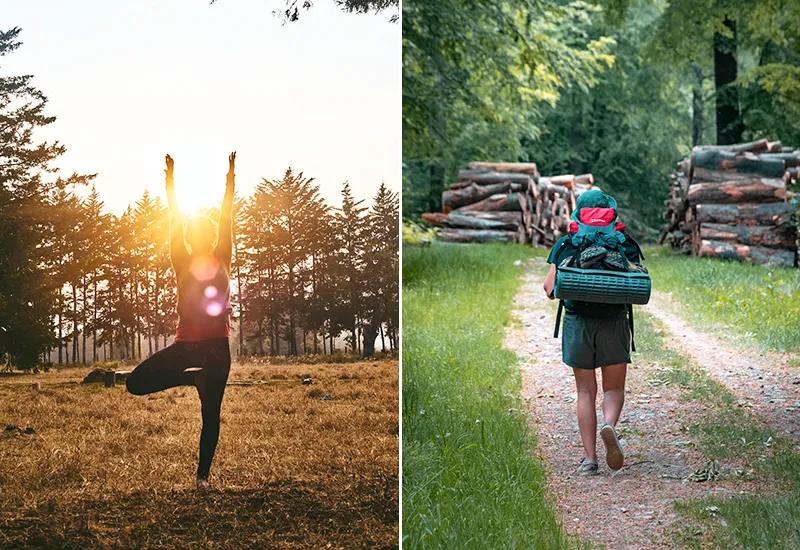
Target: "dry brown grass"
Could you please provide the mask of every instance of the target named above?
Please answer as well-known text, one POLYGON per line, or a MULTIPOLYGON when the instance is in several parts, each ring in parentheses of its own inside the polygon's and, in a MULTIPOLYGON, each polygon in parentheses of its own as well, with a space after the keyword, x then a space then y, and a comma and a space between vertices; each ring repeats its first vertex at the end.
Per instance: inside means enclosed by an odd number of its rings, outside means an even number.
POLYGON ((89 369, 68 369, 36 375, 0 375, 0 430, 8 424, 34 428, 37 433, 0 432, 0 548, 138 548, 386 548, 398 545, 398 364, 395 360, 347 364, 259 366, 233 364, 230 381, 267 380, 267 384, 228 387, 223 405, 221 436, 211 473, 215 491, 203 497, 193 490, 200 428, 199 400, 193 387, 178 388, 141 398, 126 393, 124 386, 76 385, 89 369), (312 376, 314 385, 301 385, 304 376, 312 376), (324 394, 332 394, 334 401, 322 401, 324 394), (40 381, 40 391, 31 385, 40 381))

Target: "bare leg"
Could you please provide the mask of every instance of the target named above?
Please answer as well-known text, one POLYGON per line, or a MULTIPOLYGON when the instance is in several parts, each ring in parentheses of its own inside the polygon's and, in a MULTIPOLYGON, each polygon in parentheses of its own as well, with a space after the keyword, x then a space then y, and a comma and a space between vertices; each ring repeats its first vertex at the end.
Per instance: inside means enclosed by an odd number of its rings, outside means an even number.
POLYGON ((573 368, 577 390, 577 412, 579 429, 587 460, 596 460, 596 439, 597 421, 595 405, 597 390, 597 384, 594 370, 581 369, 573 368))
POLYGON ((617 424, 624 404, 627 364, 621 363, 602 367, 603 407, 604 420, 613 426, 617 424))

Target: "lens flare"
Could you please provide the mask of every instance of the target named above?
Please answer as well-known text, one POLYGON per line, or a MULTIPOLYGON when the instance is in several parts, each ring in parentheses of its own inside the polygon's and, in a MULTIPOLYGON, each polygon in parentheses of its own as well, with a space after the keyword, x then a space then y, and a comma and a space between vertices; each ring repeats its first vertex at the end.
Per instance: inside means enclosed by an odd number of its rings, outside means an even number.
POLYGON ((206 286, 204 293, 205 297, 210 299, 216 297, 218 293, 218 291, 216 287, 212 286, 208 286, 207 288, 206 286))
POLYGON ((222 305, 217 302, 210 302, 206 307, 206 313, 211 316, 217 317, 222 313, 223 309, 222 305))
POLYGON ((212 256, 193 257, 190 267, 190 272, 195 279, 201 281, 207 281, 215 277, 219 269, 219 265, 212 256))

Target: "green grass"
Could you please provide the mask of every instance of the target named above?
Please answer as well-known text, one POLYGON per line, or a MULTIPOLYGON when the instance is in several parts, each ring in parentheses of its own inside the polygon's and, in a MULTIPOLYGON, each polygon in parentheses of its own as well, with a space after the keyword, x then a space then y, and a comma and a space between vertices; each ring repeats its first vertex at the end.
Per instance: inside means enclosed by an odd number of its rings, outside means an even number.
MULTIPOLYGON (((653 384, 671 384, 681 388, 682 398, 709 405, 708 411, 697 423, 685 426, 686 431, 696 439, 698 450, 710 459, 727 460, 745 460, 745 476, 751 469, 757 480, 769 482, 770 489, 756 495, 741 495, 696 499, 676 504, 677 510, 693 522, 682 527, 682 531, 676 534, 676 542, 681 547, 769 549, 788 549, 800 547, 800 458, 789 441, 761 423, 747 410, 737 407, 735 398, 727 388, 713 380, 703 369, 698 368, 682 355, 665 347, 660 321, 641 311, 637 316, 637 346, 642 352, 636 362, 654 370, 650 379, 653 384)), ((723 471, 723 476, 737 476, 737 472, 723 471)))
POLYGON ((563 533, 560 522, 546 494, 544 465, 531 454, 536 441, 528 427, 520 394, 520 377, 515 354, 503 348, 504 327, 512 322, 512 299, 518 290, 522 268, 513 263, 546 252, 508 245, 438 245, 428 248, 403 248, 403 539, 405 548, 567 548, 573 545, 563 533))
POLYGON ((800 269, 770 268, 713 259, 682 256, 664 247, 645 250, 646 264, 652 276, 654 289, 670 293, 686 307, 691 321, 702 328, 711 329, 733 337, 736 342, 754 343, 765 349, 780 351, 800 351, 800 269))

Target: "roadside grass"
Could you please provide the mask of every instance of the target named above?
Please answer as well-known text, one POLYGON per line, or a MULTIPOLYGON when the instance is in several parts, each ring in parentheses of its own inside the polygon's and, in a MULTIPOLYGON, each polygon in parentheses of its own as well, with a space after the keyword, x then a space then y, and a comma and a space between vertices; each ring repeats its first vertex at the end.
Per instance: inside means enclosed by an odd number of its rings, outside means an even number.
POLYGON ((738 406, 732 393, 680 354, 666 347, 660 322, 643 311, 637 317, 637 340, 642 351, 638 360, 656 369, 650 380, 656 385, 671 384, 681 388, 683 398, 708 405, 706 414, 696 423, 686 426, 686 431, 697 441, 698 449, 707 457, 720 460, 735 459, 746 462, 745 470, 740 472, 723 472, 723 475, 753 477, 771 488, 759 494, 738 494, 727 497, 716 496, 676 503, 676 509, 691 522, 674 535, 681 547, 696 548, 794 549, 800 546, 800 457, 791 442, 764 425, 747 410, 738 406))
POLYGON ((40 374, 0 373, 0 548, 220 548, 389 548, 398 546, 399 485, 398 360, 386 360, 344 364, 292 365, 233 364, 222 408, 220 440, 211 473, 214 492, 202 496, 193 489, 201 422, 199 401, 194 387, 181 387, 142 397, 129 395, 122 384, 108 389, 101 384, 80 384, 90 367, 51 370, 40 374), (312 377, 313 385, 302 385, 302 378, 312 377), (238 385, 254 380, 265 382, 255 385, 238 385), (334 400, 322 400, 329 393, 334 400))
POLYGON ((554 508, 546 493, 545 466, 532 455, 536 440, 529 429, 520 395, 521 381, 515 353, 503 348, 504 328, 512 322, 512 300, 518 289, 523 269, 513 263, 547 252, 511 245, 437 245, 427 248, 403 248, 403 545, 407 548, 573 548, 573 542, 566 537, 554 508))
POLYGON ((646 264, 652 276, 655 289, 671 293, 684 307, 694 325, 729 337, 735 343, 756 345, 768 350, 796 352, 800 351, 800 269, 773 268, 702 258, 684 256, 666 247, 645 249, 646 264))

